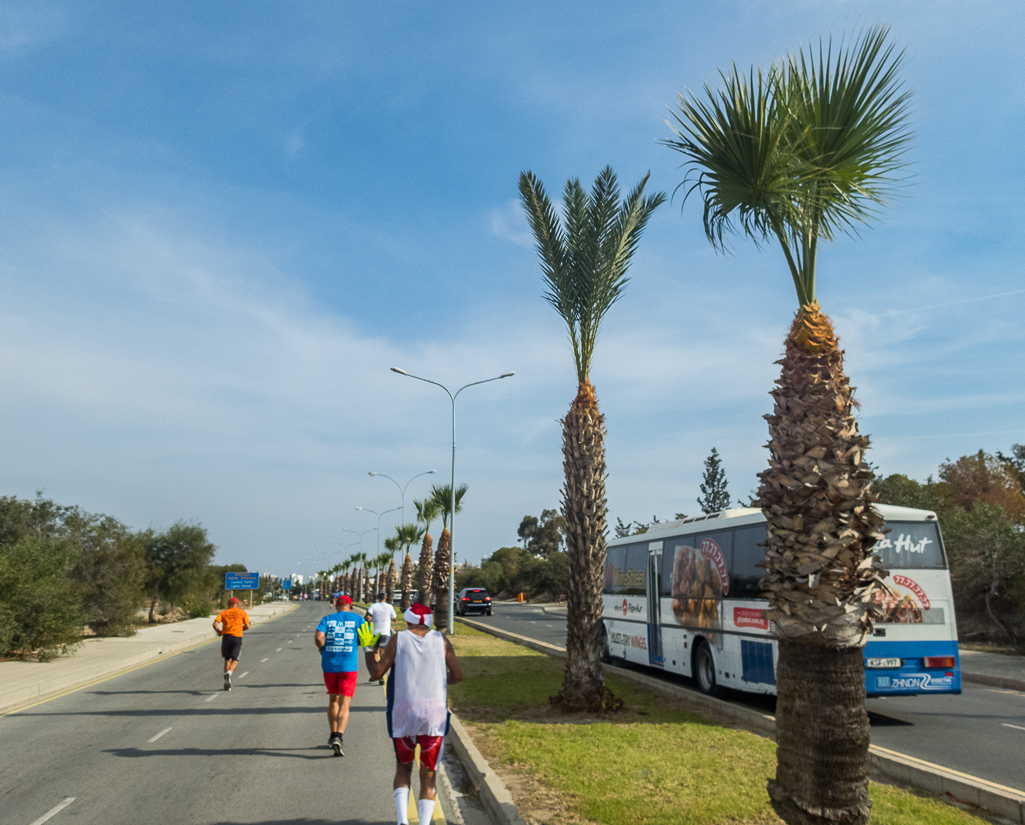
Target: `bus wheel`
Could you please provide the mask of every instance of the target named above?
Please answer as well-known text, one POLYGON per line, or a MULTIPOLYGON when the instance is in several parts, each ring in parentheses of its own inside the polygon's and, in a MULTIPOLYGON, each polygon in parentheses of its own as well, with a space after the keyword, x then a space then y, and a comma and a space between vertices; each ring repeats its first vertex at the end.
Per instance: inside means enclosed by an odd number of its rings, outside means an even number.
POLYGON ((714 661, 711 650, 707 642, 701 641, 694 655, 694 674, 700 691, 706 695, 715 696, 719 694, 719 689, 716 679, 714 661))

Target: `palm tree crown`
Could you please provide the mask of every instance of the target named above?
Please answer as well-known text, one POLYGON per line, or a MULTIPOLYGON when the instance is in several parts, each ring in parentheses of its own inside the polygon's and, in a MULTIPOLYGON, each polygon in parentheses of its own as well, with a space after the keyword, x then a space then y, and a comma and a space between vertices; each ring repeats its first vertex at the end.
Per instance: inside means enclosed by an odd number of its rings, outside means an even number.
POLYGON ((911 135, 906 125, 909 95, 896 75, 904 55, 887 42, 887 27, 872 27, 846 47, 842 39, 834 54, 832 39, 792 55, 765 71, 720 73, 725 86, 718 91, 706 86, 707 100, 681 94, 671 127, 677 137, 660 141, 688 157, 685 166, 696 173, 684 197, 698 190, 704 202, 704 227, 711 244, 721 251, 726 248, 725 235, 738 228, 757 242, 774 236, 782 247, 802 307, 815 302, 815 270, 818 239, 832 240, 837 232, 856 233, 857 226, 871 218, 895 183, 911 135))
POLYGON ((626 271, 650 213, 666 199, 661 192, 644 200, 643 191, 648 179, 647 174, 621 205, 616 175, 608 165, 598 176, 589 195, 585 193, 577 179, 568 180, 564 193, 564 214, 562 224, 556 217, 551 203, 540 180, 529 171, 521 173, 519 180, 520 196, 536 239, 547 291, 545 297, 568 325, 579 384, 589 380, 589 370, 601 320, 620 296, 627 282, 626 271))
MULTIPOLYGON (((452 489, 450 484, 444 485, 432 485, 431 496, 437 507, 436 515, 441 515, 443 523, 443 530, 447 529, 448 521, 452 514, 452 489)), ((461 512, 461 501, 469 488, 465 483, 455 488, 455 513, 461 512)))

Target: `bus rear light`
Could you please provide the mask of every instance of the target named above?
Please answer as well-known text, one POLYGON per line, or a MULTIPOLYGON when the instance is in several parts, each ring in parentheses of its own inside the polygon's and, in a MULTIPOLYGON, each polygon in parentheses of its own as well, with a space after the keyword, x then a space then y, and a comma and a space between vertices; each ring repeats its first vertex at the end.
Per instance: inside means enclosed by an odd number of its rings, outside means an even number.
POLYGON ((946 657, 925 657, 923 661, 923 666, 926 668, 953 668, 955 663, 954 657, 950 656, 946 657))

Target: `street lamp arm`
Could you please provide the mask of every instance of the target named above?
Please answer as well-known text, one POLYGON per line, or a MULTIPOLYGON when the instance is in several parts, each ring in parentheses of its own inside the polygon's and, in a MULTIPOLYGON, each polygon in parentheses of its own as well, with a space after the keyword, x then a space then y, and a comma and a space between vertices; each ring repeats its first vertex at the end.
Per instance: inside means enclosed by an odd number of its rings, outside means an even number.
POLYGON ((474 386, 494 381, 500 380, 504 378, 513 376, 515 372, 509 372, 495 377, 479 381, 473 382, 462 387, 452 397, 454 402, 455 398, 465 389, 474 386))

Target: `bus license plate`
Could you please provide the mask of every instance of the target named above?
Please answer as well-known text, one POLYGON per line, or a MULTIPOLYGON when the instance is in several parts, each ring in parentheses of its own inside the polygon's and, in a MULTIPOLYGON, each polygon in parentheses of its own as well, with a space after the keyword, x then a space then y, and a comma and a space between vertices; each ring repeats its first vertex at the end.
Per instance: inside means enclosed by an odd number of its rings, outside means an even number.
POLYGON ((864 665, 868 668, 875 668, 879 669, 888 668, 900 668, 904 662, 899 658, 867 658, 864 665))

